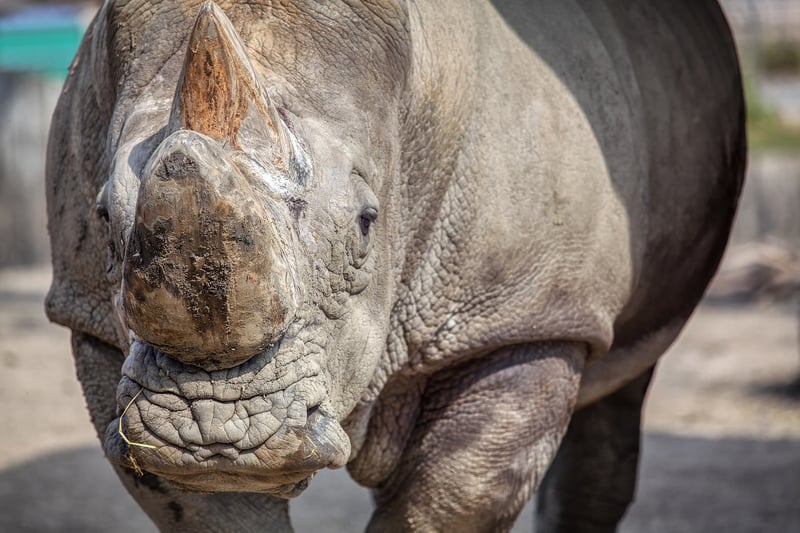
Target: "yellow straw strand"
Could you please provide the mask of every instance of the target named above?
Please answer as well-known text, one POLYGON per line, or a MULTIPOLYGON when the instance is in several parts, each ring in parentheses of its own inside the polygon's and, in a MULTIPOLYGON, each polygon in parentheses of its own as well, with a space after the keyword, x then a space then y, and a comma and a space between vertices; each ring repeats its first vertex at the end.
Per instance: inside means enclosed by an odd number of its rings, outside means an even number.
MULTIPOLYGON (((123 420, 128 410, 144 389, 142 387, 131 399, 120 416, 118 422, 118 433, 124 441, 130 447, 135 447, 133 446, 149 449, 156 449, 156 446, 140 443, 130 441, 123 432, 123 420)), ((136 472, 141 472, 131 454, 129 456, 136 472)))

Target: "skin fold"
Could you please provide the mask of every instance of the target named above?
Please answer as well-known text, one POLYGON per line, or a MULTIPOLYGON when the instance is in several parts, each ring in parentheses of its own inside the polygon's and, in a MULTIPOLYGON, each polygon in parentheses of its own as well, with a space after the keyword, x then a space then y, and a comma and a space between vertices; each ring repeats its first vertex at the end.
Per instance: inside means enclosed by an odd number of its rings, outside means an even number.
POLYGON ((377 504, 368 531, 502 531, 510 529, 526 501, 541 486, 537 520, 541 531, 613 531, 632 497, 638 455, 639 413, 653 367, 695 308, 723 253, 740 190, 746 157, 741 79, 731 34, 716 2, 544 1, 183 1, 106 1, 84 37, 54 116, 48 151, 47 190, 54 277, 45 307, 51 320, 71 328, 76 368, 98 436, 124 485, 161 530, 169 531, 291 531, 287 500, 303 492, 317 470, 346 466, 355 480, 373 490, 377 504))

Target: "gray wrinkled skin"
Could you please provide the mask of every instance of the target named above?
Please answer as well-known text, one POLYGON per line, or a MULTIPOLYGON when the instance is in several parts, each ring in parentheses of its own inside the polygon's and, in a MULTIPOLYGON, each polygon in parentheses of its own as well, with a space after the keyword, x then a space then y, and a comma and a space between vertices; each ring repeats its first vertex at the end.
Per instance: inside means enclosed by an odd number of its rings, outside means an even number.
POLYGON ((639 411, 652 366, 683 327, 715 270, 727 240, 745 166, 742 85, 731 35, 716 2, 430 1, 177 1, 107 0, 88 30, 55 112, 48 153, 47 182, 54 279, 46 304, 49 318, 72 329, 76 367, 98 435, 126 488, 163 531, 291 531, 286 505, 320 468, 347 466, 356 481, 374 489, 377 504, 369 531, 506 531, 549 470, 538 518, 542 531, 612 531, 631 498, 638 450, 639 411))

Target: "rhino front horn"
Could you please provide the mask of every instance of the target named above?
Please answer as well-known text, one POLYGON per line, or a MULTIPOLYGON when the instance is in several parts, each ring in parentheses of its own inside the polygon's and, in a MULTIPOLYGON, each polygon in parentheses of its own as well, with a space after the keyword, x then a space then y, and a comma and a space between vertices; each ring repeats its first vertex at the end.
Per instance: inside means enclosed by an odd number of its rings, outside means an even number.
POLYGON ((258 155, 257 159, 274 164, 296 182, 304 183, 311 172, 311 162, 303 144, 294 133, 284 114, 277 109, 261 86, 240 37, 225 13, 214 3, 209 1, 202 6, 194 24, 174 100, 169 123, 170 131, 184 129, 201 133, 232 148, 258 155))

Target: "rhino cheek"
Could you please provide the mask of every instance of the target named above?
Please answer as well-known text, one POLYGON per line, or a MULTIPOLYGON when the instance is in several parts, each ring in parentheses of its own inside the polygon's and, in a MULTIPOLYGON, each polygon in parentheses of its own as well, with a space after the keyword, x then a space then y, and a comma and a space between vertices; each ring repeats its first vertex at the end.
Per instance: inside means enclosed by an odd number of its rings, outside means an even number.
POLYGON ((354 309, 348 316, 348 320, 340 334, 337 346, 329 352, 327 364, 330 377, 330 393, 333 412, 339 420, 343 420, 353 410, 372 380, 385 346, 385 326, 376 322, 375 316, 367 309, 354 309))

